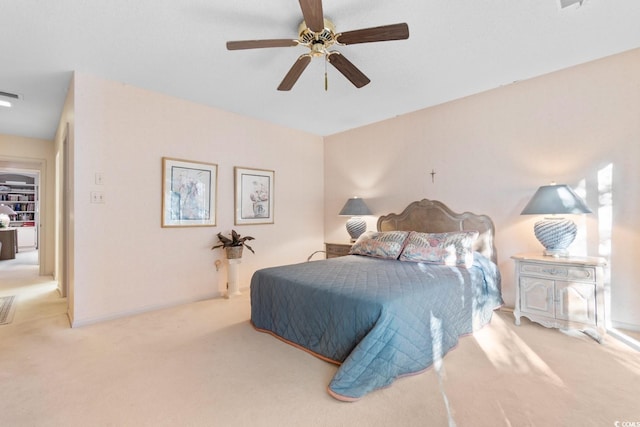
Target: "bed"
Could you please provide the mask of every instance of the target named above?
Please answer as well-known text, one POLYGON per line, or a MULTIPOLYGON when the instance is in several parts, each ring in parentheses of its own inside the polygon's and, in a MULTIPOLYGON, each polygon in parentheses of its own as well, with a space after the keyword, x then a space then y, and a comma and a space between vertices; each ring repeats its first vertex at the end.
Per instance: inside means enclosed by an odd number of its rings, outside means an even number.
POLYGON ((402 213, 385 215, 379 218, 376 231, 366 233, 358 239, 347 256, 262 269, 255 272, 251 281, 251 322, 256 330, 268 333, 339 367, 327 388, 330 395, 339 400, 354 401, 377 389, 389 386, 398 378, 424 371, 456 345, 460 336, 471 333, 490 322, 494 310, 502 305, 500 282, 494 239, 494 225, 489 217, 468 212, 457 214, 440 202, 425 199, 410 204, 402 213))

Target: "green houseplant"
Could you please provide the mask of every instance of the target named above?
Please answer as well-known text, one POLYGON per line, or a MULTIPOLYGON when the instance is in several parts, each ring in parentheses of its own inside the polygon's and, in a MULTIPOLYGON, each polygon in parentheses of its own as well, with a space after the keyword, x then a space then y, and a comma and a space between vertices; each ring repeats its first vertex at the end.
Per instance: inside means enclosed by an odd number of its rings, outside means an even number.
POLYGON ((224 248, 228 259, 237 259, 242 257, 242 253, 243 247, 245 247, 255 254, 255 252, 246 242, 250 240, 254 240, 254 237, 248 236, 243 237, 234 230, 231 230, 231 238, 225 236, 220 233, 217 234, 220 243, 215 245, 211 249, 213 250, 219 248, 224 248))

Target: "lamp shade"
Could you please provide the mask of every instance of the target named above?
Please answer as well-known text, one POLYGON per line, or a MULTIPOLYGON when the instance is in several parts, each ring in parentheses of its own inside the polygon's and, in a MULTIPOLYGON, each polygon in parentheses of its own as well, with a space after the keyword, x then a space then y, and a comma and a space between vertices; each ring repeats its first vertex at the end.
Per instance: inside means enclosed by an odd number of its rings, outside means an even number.
POLYGON ((345 216, 352 216, 347 222, 346 227, 352 242, 353 242, 366 231, 366 221, 358 216, 365 215, 371 215, 371 212, 365 203, 361 198, 355 197, 348 199, 338 215, 345 216))
MULTIPOLYGON (((583 214, 592 212, 583 200, 567 185, 550 184, 539 188, 522 211, 520 215, 551 215, 574 214, 583 214)), ((568 255, 567 249, 574 240, 577 234, 577 228, 574 222, 569 219, 556 217, 540 220, 534 226, 534 232, 537 238, 545 248, 545 255, 558 257, 568 255)))
POLYGON ((0 204, 0 214, 12 215, 16 215, 16 212, 8 206, 3 204, 0 204))
POLYGON ((536 192, 521 213, 521 215, 536 214, 576 214, 593 213, 586 203, 568 186, 563 184, 561 185, 552 184, 552 185, 541 186, 536 192))
POLYGON ((370 210, 363 200, 362 198, 354 197, 347 200, 347 201, 341 210, 339 215, 344 216, 351 216, 370 215, 372 214, 370 210))

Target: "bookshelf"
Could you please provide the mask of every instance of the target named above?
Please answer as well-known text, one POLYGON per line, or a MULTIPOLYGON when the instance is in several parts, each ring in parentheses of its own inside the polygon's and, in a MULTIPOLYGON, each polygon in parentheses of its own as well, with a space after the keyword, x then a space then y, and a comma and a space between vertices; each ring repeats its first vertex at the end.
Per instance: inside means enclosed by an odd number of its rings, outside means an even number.
MULTIPOLYGON (((11 179, 0 176, 0 203, 11 208, 16 214, 10 216, 11 220, 10 227, 15 227, 18 231, 18 247, 30 247, 37 246, 37 231, 39 207, 38 185, 34 182, 34 178, 24 176, 25 180, 11 179)), ((12 175, 15 177, 20 175, 12 175)))

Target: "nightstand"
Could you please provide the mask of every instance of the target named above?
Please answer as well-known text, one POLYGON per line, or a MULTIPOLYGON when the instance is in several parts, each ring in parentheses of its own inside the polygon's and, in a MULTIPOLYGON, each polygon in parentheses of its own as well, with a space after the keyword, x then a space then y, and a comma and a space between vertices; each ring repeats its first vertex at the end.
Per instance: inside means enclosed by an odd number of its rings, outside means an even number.
POLYGON ((353 244, 351 243, 325 243, 326 259, 348 255, 351 248, 353 244))
POLYGON ((554 257, 531 253, 511 256, 515 260, 516 296, 514 313, 516 325, 520 325, 520 318, 525 317, 548 328, 579 329, 600 342, 606 331, 604 301, 604 271, 606 260, 599 257, 554 257))

